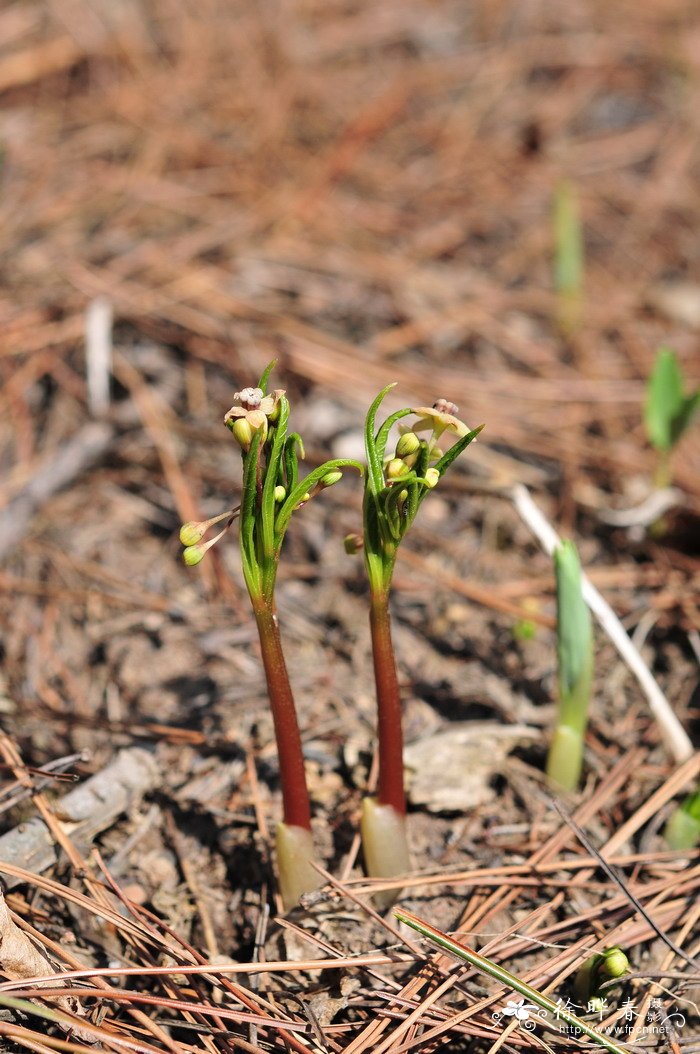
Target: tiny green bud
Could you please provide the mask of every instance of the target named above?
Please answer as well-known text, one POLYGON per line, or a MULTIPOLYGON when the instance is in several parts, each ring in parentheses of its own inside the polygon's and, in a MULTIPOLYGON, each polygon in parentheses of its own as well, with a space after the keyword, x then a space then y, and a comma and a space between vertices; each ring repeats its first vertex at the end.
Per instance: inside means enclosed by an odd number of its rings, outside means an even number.
POLYGON ((329 487, 339 482, 342 478, 342 472, 338 470, 330 472, 323 476, 320 482, 323 487, 329 487))
POLYGON ((281 503, 285 500, 287 493, 285 487, 281 485, 277 485, 274 489, 274 499, 276 503, 281 503))
POLYGON ((297 507, 301 507, 302 505, 306 503, 310 500, 311 496, 310 492, 307 491, 302 497, 298 503, 297 507))
POLYGON ((204 547, 197 544, 193 544, 184 549, 182 556, 186 565, 191 566, 197 565, 204 557, 206 550, 204 547))
POLYGON ((623 950, 616 946, 604 950, 602 954, 602 961, 598 968, 599 972, 610 978, 617 978, 623 976, 629 969, 629 961, 623 950))
POLYGON ((443 454, 443 450, 436 445, 431 447, 429 457, 430 461, 438 461, 442 458, 443 454))
POLYGON ((404 461, 400 458, 394 458, 388 462, 385 468, 385 476, 387 480, 396 480, 406 475, 408 471, 408 467, 404 461))
POLYGON ((407 432, 400 436, 396 446, 396 458, 403 458, 418 451, 421 443, 419 436, 414 432, 407 432))
POLYGON ((344 539, 344 544, 345 552, 349 555, 355 555, 363 548, 364 542, 362 536, 355 533, 350 533, 344 539))
POLYGON ((249 422, 244 418, 240 417, 233 420, 230 426, 234 437, 244 451, 249 451, 253 436, 253 431, 249 422))
POLYGON ((206 523, 190 521, 181 526, 179 537, 180 542, 184 546, 190 547, 196 545, 202 538, 206 530, 206 523))
POLYGON ((440 473, 437 468, 432 467, 427 469, 424 476, 425 484, 431 489, 436 486, 440 479, 440 473))

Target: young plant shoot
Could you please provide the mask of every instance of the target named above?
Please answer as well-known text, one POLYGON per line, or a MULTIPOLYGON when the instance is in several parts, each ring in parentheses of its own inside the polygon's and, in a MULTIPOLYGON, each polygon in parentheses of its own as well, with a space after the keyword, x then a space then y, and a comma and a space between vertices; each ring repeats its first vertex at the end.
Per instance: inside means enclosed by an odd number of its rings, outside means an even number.
POLYGON ((559 709, 557 723, 548 756, 546 770, 550 782, 557 787, 574 791, 578 786, 582 766, 584 741, 593 673, 593 641, 591 615, 582 595, 580 562, 574 543, 565 540, 554 552, 557 604, 557 645, 559 692, 559 709))
POLYGON ((690 850, 700 843, 700 786, 684 800, 671 815, 665 826, 664 837, 670 848, 674 850, 690 850))
POLYGON ((627 956, 619 946, 612 946, 589 957, 577 971, 574 981, 574 991, 578 1004, 591 1013, 601 1013, 605 1004, 605 996, 602 987, 605 983, 613 979, 619 979, 629 972, 630 966, 627 956))
MULTIPOLYGON (((436 485, 451 463, 476 437, 483 426, 471 431, 456 417, 457 407, 442 399, 431 408, 405 408, 391 414, 377 430, 375 420, 381 402, 393 385, 388 385, 374 400, 366 417, 365 440, 367 459, 364 500, 364 555, 370 589, 370 627, 378 710, 378 751, 379 769, 377 795, 364 799, 361 826, 363 849, 367 871, 372 877, 388 877, 406 872, 410 866, 405 820, 405 806, 401 702, 390 626, 389 595, 398 548, 425 497, 436 485), (386 458, 386 447, 392 425, 413 414, 418 420, 409 428, 399 426, 400 434, 393 456, 386 458), (442 435, 455 435, 458 441, 444 454, 438 445, 442 435), (428 432, 427 439, 418 433, 428 432)), ((350 552, 361 543, 351 537, 345 540, 350 552)), ((389 904, 391 898, 383 897, 381 902, 389 904)))
POLYGON ((700 387, 687 396, 683 390, 683 376, 675 353, 671 348, 662 346, 658 351, 651 376, 648 383, 645 410, 645 423, 648 439, 658 452, 658 461, 655 477, 655 485, 660 488, 670 485, 671 479, 670 459, 673 449, 690 424, 700 404, 700 387))
MULTIPOLYGON (((271 362, 255 388, 247 388, 235 394, 236 404, 226 413, 225 422, 242 450, 243 472, 239 538, 243 572, 257 626, 277 742, 283 803, 283 820, 277 825, 276 844, 281 896, 286 910, 297 904, 303 893, 319 886, 319 876, 310 863, 314 858, 311 830, 311 810, 305 775, 303 752, 293 695, 283 654, 274 593, 281 546, 293 513, 324 489, 338 482, 345 467, 352 466, 363 472, 360 462, 337 458, 318 467, 299 482, 297 460, 305 455, 300 435, 288 432, 289 404, 283 389, 266 394, 271 362)), ((184 524, 181 533, 186 564, 197 564, 211 546, 225 533, 235 514, 227 513, 201 524, 184 524), (225 528, 209 542, 200 542, 207 528, 228 517, 225 528)))
POLYGON ((560 330, 565 338, 570 338, 580 326, 583 309, 584 250, 578 198, 575 187, 569 181, 562 181, 557 185, 554 197, 553 220, 555 249, 554 278, 557 297, 557 319, 560 330))

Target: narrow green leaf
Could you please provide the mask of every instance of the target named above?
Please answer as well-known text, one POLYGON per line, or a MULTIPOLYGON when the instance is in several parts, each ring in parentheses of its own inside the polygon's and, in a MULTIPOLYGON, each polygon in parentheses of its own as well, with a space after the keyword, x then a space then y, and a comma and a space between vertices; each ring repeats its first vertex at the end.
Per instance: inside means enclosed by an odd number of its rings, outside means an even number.
MULTIPOLYGON (((662 346, 658 352, 648 384, 644 418, 648 437, 653 446, 664 452, 670 451, 677 437, 674 433, 674 422, 683 416, 684 404, 682 375, 675 352, 670 347, 662 346)), ((692 417, 692 407, 688 409, 692 417)))
POLYGON ((378 455, 374 433, 376 414, 381 403, 391 389, 395 386, 395 382, 386 386, 377 396, 372 403, 367 414, 365 424, 365 445, 368 467, 367 484, 375 495, 383 489, 384 485, 382 466, 382 458, 378 455))
POLYGON ((579 297, 582 289, 584 269, 584 258, 583 239, 578 198, 575 188, 569 181, 562 181, 555 190, 554 209, 555 265, 555 287, 559 295, 579 297))
POLYGON ((281 461, 284 451, 287 427, 290 409, 289 403, 285 396, 281 396, 278 406, 278 417, 270 429, 271 434, 266 442, 269 449, 267 464, 265 470, 260 515, 262 523, 262 548, 266 560, 273 560, 275 555, 275 518, 277 507, 274 496, 274 491, 279 481, 281 461))
POLYGON ((305 494, 309 491, 329 472, 347 467, 356 468, 362 477, 364 469, 361 463, 353 459, 332 459, 315 469, 299 482, 285 500, 280 509, 277 517, 276 528, 277 535, 280 543, 284 536, 293 512, 305 494))
POLYGON ((563 696, 573 694, 582 678, 590 678, 592 635, 592 626, 590 612, 582 594, 581 566, 575 544, 565 539, 554 552, 557 599, 557 642, 560 690, 563 696))
POLYGON ((672 444, 675 445, 690 425, 696 413, 700 407, 700 387, 690 395, 683 398, 682 404, 672 426, 672 444))
POLYGON ((413 412, 410 408, 404 408, 389 416, 376 433, 375 440, 375 444, 377 455, 381 462, 383 461, 389 433, 393 425, 399 420, 409 415, 413 412))
POLYGON ((261 376, 257 386, 266 394, 267 390, 267 386, 271 372, 277 364, 277 360, 273 359, 266 367, 261 376))
POLYGON ((284 452, 285 484, 288 494, 296 486, 298 478, 298 461, 299 457, 304 458, 305 454, 303 442, 299 433, 291 433, 286 439, 284 452))

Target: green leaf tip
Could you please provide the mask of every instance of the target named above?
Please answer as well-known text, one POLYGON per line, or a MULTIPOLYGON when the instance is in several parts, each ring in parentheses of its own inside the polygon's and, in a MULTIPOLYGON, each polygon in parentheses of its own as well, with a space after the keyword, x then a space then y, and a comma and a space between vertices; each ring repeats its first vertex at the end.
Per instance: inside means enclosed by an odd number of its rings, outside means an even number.
POLYGON ((687 429, 700 405, 700 387, 686 397, 683 391, 683 375, 675 351, 667 346, 661 346, 658 350, 647 388, 644 418, 648 439, 655 448, 663 453, 669 453, 687 429))

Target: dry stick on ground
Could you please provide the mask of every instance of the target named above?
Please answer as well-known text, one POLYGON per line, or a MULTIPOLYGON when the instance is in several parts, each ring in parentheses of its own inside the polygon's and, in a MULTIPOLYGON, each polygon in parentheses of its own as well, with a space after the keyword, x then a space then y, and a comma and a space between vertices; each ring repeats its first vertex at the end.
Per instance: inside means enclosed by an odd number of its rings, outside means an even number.
MULTIPOLYGON (((598 591, 584 574, 581 579, 584 598, 622 657, 635 675, 647 698, 653 715, 658 722, 662 736, 677 763, 683 762, 693 754, 693 746, 688 736, 634 645, 613 611, 598 591)), ((513 490, 512 495, 516 509, 533 532, 544 549, 550 556, 560 543, 559 537, 536 505, 525 487, 518 485, 513 490)))

